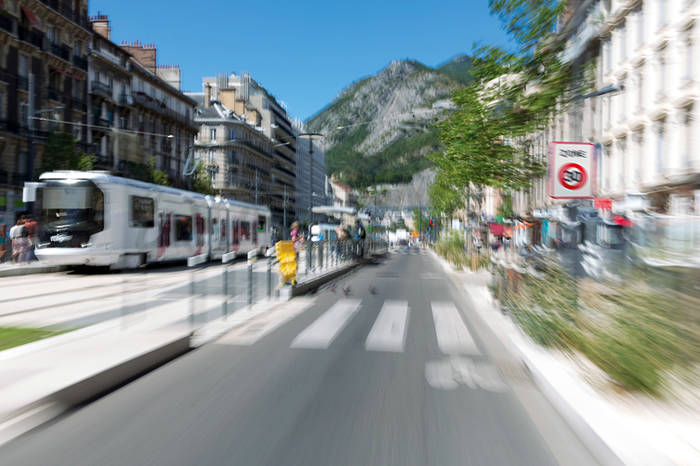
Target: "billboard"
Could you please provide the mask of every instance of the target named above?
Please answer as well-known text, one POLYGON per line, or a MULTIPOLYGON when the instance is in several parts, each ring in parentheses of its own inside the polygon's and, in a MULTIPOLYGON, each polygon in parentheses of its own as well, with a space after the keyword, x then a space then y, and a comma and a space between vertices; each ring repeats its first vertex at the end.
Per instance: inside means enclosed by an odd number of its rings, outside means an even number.
POLYGON ((595 190, 595 172, 596 168, 595 155, 595 147, 593 143, 571 142, 551 142, 549 149, 548 180, 550 197, 557 199, 570 199, 593 198, 595 190))

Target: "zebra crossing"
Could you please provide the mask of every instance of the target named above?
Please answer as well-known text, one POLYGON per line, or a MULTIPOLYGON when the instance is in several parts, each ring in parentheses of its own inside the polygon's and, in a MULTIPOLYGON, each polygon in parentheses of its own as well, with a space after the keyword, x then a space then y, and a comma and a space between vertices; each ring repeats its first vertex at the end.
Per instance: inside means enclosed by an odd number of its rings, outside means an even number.
MULTIPOLYGON (((289 347, 293 349, 312 349, 321 350, 329 348, 337 338, 359 313, 362 308, 362 299, 343 298, 338 300, 294 337, 289 347)), ((365 339, 364 348, 369 352, 401 353, 405 351, 411 312, 415 312, 406 300, 385 300, 365 339)), ((430 308, 434 332, 440 351, 448 356, 463 355, 480 355, 481 353, 460 312, 452 301, 430 301, 430 308)), ((295 300, 279 309, 246 323, 222 339, 221 343, 242 346, 253 345, 275 330, 296 317, 312 306, 313 300, 295 300)))

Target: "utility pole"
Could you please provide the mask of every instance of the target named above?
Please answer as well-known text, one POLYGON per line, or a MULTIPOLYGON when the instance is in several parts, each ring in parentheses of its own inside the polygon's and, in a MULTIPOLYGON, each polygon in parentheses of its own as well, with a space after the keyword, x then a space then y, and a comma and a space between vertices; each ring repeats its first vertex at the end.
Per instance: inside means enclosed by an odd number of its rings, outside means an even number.
POLYGON ((312 198, 312 194, 313 164, 313 138, 309 137, 309 191, 308 214, 308 224, 309 228, 311 227, 312 217, 312 208, 313 202, 312 198))
POLYGON ((287 189, 286 185, 284 186, 283 207, 283 232, 281 238, 285 239, 287 234, 287 204, 288 200, 287 189))

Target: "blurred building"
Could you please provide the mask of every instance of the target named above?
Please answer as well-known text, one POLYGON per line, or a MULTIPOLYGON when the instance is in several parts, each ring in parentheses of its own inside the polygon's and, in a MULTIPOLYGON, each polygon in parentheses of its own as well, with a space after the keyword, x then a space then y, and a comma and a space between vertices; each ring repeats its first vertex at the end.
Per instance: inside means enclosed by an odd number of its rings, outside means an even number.
POLYGON ((295 210, 295 191, 297 134, 292 126, 291 121, 282 105, 261 85, 251 78, 248 73, 237 74, 231 73, 203 78, 204 93, 209 93, 211 101, 217 101, 240 117, 252 127, 269 139, 270 143, 269 162, 263 167, 258 167, 258 177, 262 169, 266 170, 269 177, 269 183, 267 191, 273 224, 279 227, 290 224, 295 210))
MULTIPOLYGON (((296 150, 296 165, 295 194, 296 206, 295 213, 298 220, 306 222, 309 217, 313 223, 323 220, 320 216, 309 212, 309 206, 328 206, 333 205, 332 189, 326 174, 325 153, 317 142, 310 138, 300 138, 297 143, 296 150)), ((293 127, 297 133, 304 133, 304 127, 298 123, 293 127)))
MULTIPOLYGON (((219 100, 211 100, 211 90, 209 85, 205 84, 206 92, 190 94, 198 103, 194 121, 199 125, 199 132, 195 140, 195 158, 203 163, 215 189, 223 195, 230 198, 258 204, 268 205, 270 201, 270 191, 272 155, 272 141, 256 127, 219 100)), ((231 95, 224 91, 218 96, 230 105, 234 103, 227 98, 231 95)))
MULTIPOLYGON (((697 116, 698 80, 696 76, 698 57, 698 27, 696 23, 699 7, 695 1, 664 2, 654 1, 625 2, 620 0, 572 2, 559 25, 568 42, 563 58, 573 63, 576 78, 581 84, 591 82, 595 90, 577 101, 566 111, 554 116, 550 127, 532 136, 529 142, 534 156, 546 161, 548 144, 552 141, 592 142, 598 149, 596 183, 597 197, 611 199, 615 210, 622 212, 642 208, 677 214, 700 214, 700 150, 697 146, 697 135, 700 130, 697 116)), ((514 209, 521 214, 562 202, 550 200, 545 179, 540 179, 530 191, 517 193, 514 197, 514 209)))
POLYGON ((95 31, 90 52, 89 95, 89 130, 88 134, 89 152, 98 155, 96 167, 111 170, 117 174, 129 177, 141 177, 152 157, 156 169, 165 172, 173 185, 183 187, 187 185, 182 172, 192 148, 191 144, 197 128, 192 120, 196 103, 180 91, 180 67, 172 65, 157 66, 157 48, 153 45, 136 42, 116 44, 111 41, 111 28, 107 15, 98 15, 90 18, 91 27, 95 31))
POLYGON ((87 51, 91 34, 88 23, 86 0, 64 1, 49 0, 35 1, 4 0, 0 5, 0 214, 7 221, 13 221, 15 213, 24 209, 21 199, 21 188, 24 182, 33 178, 41 169, 49 130, 54 129, 71 133, 82 142, 86 141, 81 128, 86 124, 86 103, 87 51), (59 120, 51 123, 36 118, 59 120), (33 147, 33 154, 30 148, 30 137, 33 147), (49 111, 61 107, 58 112, 49 111))

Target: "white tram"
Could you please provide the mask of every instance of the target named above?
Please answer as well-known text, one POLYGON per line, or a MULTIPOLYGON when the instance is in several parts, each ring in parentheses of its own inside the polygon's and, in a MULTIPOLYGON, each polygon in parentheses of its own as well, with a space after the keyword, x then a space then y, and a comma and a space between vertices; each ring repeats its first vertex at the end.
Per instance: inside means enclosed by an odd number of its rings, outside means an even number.
POLYGON ((42 174, 36 188, 36 199, 39 216, 39 241, 36 248, 36 254, 40 261, 50 264, 109 266, 114 269, 130 268, 149 263, 182 260, 195 255, 207 254, 210 259, 220 259, 225 252, 244 254, 256 250, 262 251, 271 245, 269 208, 218 197, 206 196, 191 192, 114 176, 106 172, 57 171, 42 174))

